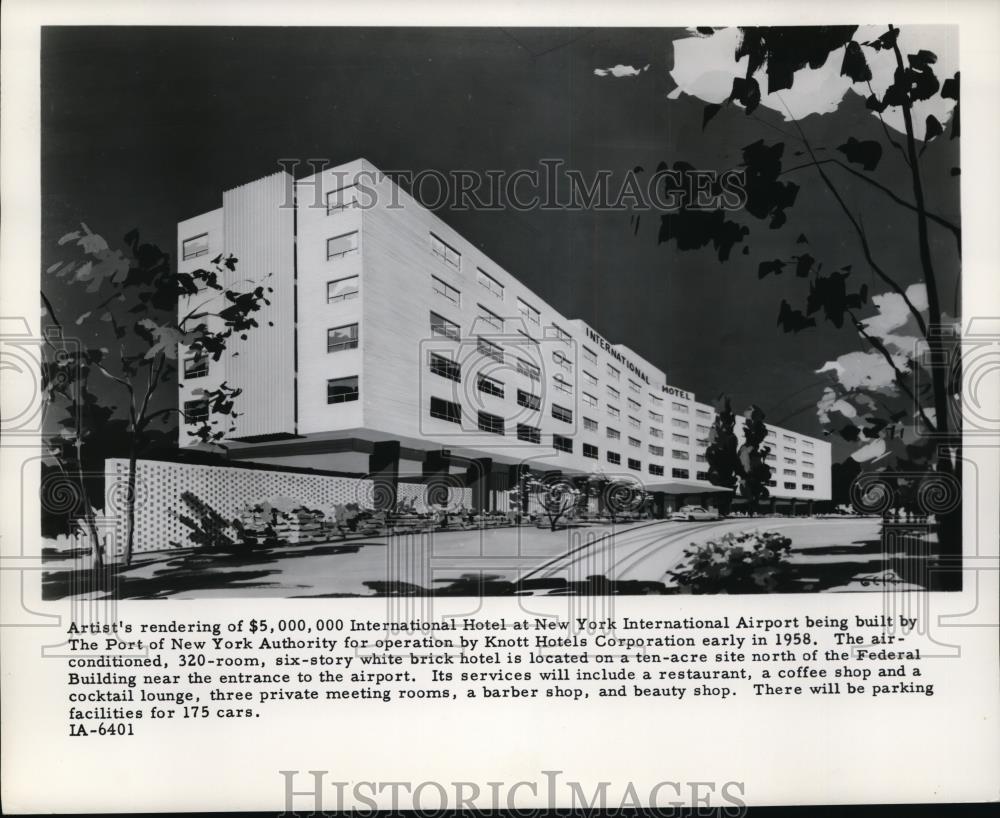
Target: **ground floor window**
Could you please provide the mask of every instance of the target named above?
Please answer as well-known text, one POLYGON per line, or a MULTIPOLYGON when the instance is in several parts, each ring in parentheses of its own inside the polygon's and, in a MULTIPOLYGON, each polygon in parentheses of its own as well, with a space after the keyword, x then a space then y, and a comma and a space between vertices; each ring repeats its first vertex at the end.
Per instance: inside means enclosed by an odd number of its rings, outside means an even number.
POLYGON ((680 468, 672 468, 672 477, 678 479, 689 479, 689 470, 680 468))

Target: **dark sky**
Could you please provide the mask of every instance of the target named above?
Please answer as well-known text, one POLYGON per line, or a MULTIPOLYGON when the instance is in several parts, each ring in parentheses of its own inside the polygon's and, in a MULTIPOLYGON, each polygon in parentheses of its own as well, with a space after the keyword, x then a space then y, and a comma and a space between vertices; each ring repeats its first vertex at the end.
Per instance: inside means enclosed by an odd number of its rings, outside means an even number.
MULTIPOLYGON (((669 102, 671 41, 683 32, 660 29, 522 29, 82 28, 45 28, 42 43, 42 149, 43 265, 56 256, 58 237, 82 221, 112 241, 137 226, 146 240, 173 249, 176 221, 221 205, 222 190, 276 171, 280 158, 324 158, 335 164, 363 156, 382 169, 537 169, 542 159, 558 159, 586 174, 608 168, 619 181, 629 169, 679 161, 720 171, 739 165, 741 148, 759 139, 786 142, 786 156, 799 149, 792 126, 762 107, 752 118, 735 109, 723 111, 702 131, 703 102, 689 97, 669 102), (593 71, 620 63, 651 67, 636 78, 597 77, 593 71)), ((795 237, 807 234, 810 252, 832 269, 851 263, 854 286, 867 282, 875 293, 885 291, 865 267, 857 240, 811 168, 788 176, 803 187, 786 228, 768 232, 755 223, 750 253, 722 263, 711 250, 678 252, 673 244, 657 244, 658 216, 646 214, 635 233, 629 213, 592 211, 438 212, 446 221, 565 315, 584 319, 610 340, 625 343, 666 371, 670 384, 694 391, 704 401, 725 390, 739 410, 756 401, 772 421, 811 435, 821 432, 813 407, 825 381, 815 370, 839 354, 862 347, 851 331, 824 324, 795 336, 783 333, 775 322, 781 298, 804 305, 808 283, 789 274, 757 280, 757 262, 801 252, 795 237)), ((882 262, 905 285, 919 280, 913 215, 844 174, 836 179, 883 255, 882 262)), ((810 140, 833 149, 849 137, 880 138, 877 124, 858 97, 849 97, 835 113, 802 121, 810 140)), ((938 139, 926 153, 928 200, 933 210, 958 221, 958 184, 948 171, 957 163, 957 144, 938 139)), ((944 275, 943 306, 951 313, 957 262, 946 235, 933 235, 944 275)), ((877 171, 878 179, 912 200, 901 162, 888 154, 877 171)))

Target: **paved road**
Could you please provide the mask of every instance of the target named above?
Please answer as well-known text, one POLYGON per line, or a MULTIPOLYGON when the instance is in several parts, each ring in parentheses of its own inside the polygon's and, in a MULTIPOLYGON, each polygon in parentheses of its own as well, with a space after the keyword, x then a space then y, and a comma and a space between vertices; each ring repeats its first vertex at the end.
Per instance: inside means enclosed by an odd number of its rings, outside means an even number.
POLYGON ((690 545, 718 537, 726 533, 758 529, 778 531, 791 538, 795 552, 791 561, 801 563, 811 562, 810 549, 837 547, 849 550, 851 546, 874 540, 879 537, 879 521, 870 519, 796 519, 774 518, 750 519, 740 518, 716 521, 694 522, 667 522, 637 527, 607 537, 592 545, 574 549, 548 562, 529 576, 583 580, 594 573, 619 581, 663 582, 667 587, 674 584, 667 573, 683 561, 683 552, 690 545))
MULTIPOLYGON (((793 540, 793 559, 808 576, 822 577, 817 587, 848 583, 857 575, 884 570, 885 560, 878 543, 879 521, 870 519, 744 518, 710 522, 655 521, 615 527, 598 526, 557 531, 529 528, 437 533, 433 535, 282 547, 230 554, 192 551, 150 560, 119 573, 119 592, 123 598, 157 598, 171 596, 189 598, 377 595, 429 588, 454 596, 513 592, 512 582, 529 579, 534 593, 558 593, 565 582, 582 583, 596 577, 614 581, 672 585, 667 572, 677 566, 687 546, 725 533, 758 528, 783 532, 793 540)), ((623 591, 641 593, 642 587, 623 591)))

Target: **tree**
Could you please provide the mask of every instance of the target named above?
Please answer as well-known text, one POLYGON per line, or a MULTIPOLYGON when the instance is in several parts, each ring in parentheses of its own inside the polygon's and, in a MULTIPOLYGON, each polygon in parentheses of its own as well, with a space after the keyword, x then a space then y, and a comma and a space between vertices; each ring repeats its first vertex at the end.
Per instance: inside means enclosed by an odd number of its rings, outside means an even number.
MULTIPOLYGON (((955 151, 943 143, 959 138, 959 74, 940 80, 935 72, 938 56, 923 47, 904 52, 899 29, 891 25, 878 36, 861 36, 858 26, 741 28, 731 60, 702 69, 733 76, 729 97, 704 106, 705 129, 724 109, 733 108, 783 134, 792 144, 764 137, 742 147, 742 216, 723 204, 706 208, 690 200, 660 218, 659 242, 673 242, 683 251, 712 247, 724 263, 740 244, 746 257, 760 231, 791 231, 788 252, 755 260, 759 280, 792 272, 807 285, 803 305, 781 299, 776 322, 783 332, 797 334, 815 327, 819 319, 848 332, 861 351, 851 351, 820 370, 830 372, 833 383, 820 399, 817 411, 846 441, 857 442, 864 468, 895 474, 914 468, 925 470, 926 479, 954 496, 959 472, 961 428, 951 419, 958 392, 957 323, 942 307, 942 293, 953 283, 956 313, 962 236, 959 226, 930 208, 926 196, 927 179, 933 177, 939 189, 956 182, 955 151), (826 125, 808 125, 790 103, 800 72, 819 70, 829 62, 840 70, 834 78, 861 97, 877 122, 875 139, 859 138, 826 125), (816 202, 802 207, 801 186, 792 179, 814 173, 810 184, 827 198, 818 205, 832 207, 835 220, 823 230, 842 230, 845 238, 834 252, 857 252, 881 293, 871 293, 867 284, 851 286, 852 264, 836 258, 825 270, 804 230, 790 229, 798 207, 814 225, 816 202), (852 187, 898 211, 896 222, 911 225, 905 244, 891 245, 874 232, 846 191, 852 187), (898 249, 914 246, 921 281, 907 285, 912 273, 898 249), (761 106, 783 112, 791 130, 759 118, 761 106), (877 380, 854 377, 876 369, 877 380), (951 118, 949 141, 942 121, 951 118), (880 314, 866 317, 873 304, 880 314), (802 157, 792 165, 789 154, 802 157)), ((960 510, 955 502, 938 514, 938 540, 941 553, 961 553, 960 510)), ((678 160, 672 168, 661 162, 668 194, 690 189, 695 166, 678 160)), ((719 478, 728 481, 728 455, 720 463, 719 478)))
POLYGON ((740 447, 738 453, 738 470, 740 495, 749 501, 749 514, 753 514, 760 500, 769 497, 768 485, 773 471, 766 461, 770 448, 766 446, 760 448, 767 435, 767 428, 764 422, 765 414, 757 405, 753 405, 745 412, 744 435, 744 442, 740 447))
POLYGON ((540 506, 548 519, 551 531, 556 531, 559 521, 572 516, 577 507, 581 493, 572 481, 559 475, 554 475, 540 478, 530 473, 525 473, 517 485, 508 493, 518 502, 521 498, 533 495, 538 496, 540 506))
MULTIPOLYGON (((128 462, 125 563, 130 565, 134 547, 137 461, 155 420, 165 423, 175 416, 190 425, 189 433, 203 444, 221 446, 238 415, 234 404, 241 391, 225 382, 200 394, 210 410, 205 418, 191 419, 176 404, 176 375, 179 346, 218 361, 235 335, 244 340, 249 331, 259 326, 255 315, 268 303, 270 289, 250 281, 227 287, 224 282, 236 270, 237 260, 232 254, 215 256, 208 266, 188 274, 173 271, 169 256, 153 245, 142 243, 137 230, 124 236, 125 250, 110 248, 107 242, 85 226, 60 238, 59 245, 73 247, 75 257, 50 265, 44 280, 42 299, 50 322, 65 334, 69 327, 59 317, 46 288, 62 287, 72 308, 80 309, 73 319, 83 351, 80 355, 81 370, 87 379, 79 382, 72 400, 90 400, 92 412, 75 414, 78 426, 64 432, 71 441, 83 441, 94 431, 92 425, 98 416, 96 405, 103 401, 103 412, 124 416, 128 462), (86 390, 94 375, 99 375, 105 388, 101 395, 86 390)), ((55 457, 65 456, 65 449, 58 450, 55 457)))
MULTIPOLYGON (((709 433, 708 445, 705 454, 708 465, 708 481, 714 485, 732 490, 736 488, 739 475, 739 466, 738 441, 734 431, 736 419, 728 396, 722 396, 716 403, 715 419, 709 433)), ((725 505, 727 511, 732 494, 727 494, 721 503, 725 505)))
POLYGON ((607 475, 599 471, 583 478, 582 489, 584 496, 598 498, 600 508, 607 513, 613 526, 619 516, 627 512, 640 512, 646 505, 651 497, 638 480, 622 476, 607 475))

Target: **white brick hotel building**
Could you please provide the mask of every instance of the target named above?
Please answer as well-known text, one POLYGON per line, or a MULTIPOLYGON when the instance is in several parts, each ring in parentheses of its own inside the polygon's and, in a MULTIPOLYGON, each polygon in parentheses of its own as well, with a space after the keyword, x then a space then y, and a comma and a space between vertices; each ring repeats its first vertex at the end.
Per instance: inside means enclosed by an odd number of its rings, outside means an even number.
MULTIPOLYGON (((245 341, 233 343, 218 363, 181 351, 180 403, 191 418, 208 412, 200 390, 225 381, 242 389, 228 456, 234 459, 328 471, 379 475, 387 482, 437 479, 471 485, 476 507, 506 508, 506 491, 521 469, 577 475, 595 472, 640 479, 653 494, 660 514, 686 502, 710 503, 718 490, 707 481, 704 451, 715 412, 688 392, 668 384, 665 373, 627 347, 609 342, 580 319, 567 319, 363 159, 297 181, 283 171, 224 192, 221 207, 178 224, 179 271, 196 270, 220 253, 232 253, 239 261, 227 284, 249 280, 273 287, 271 303, 245 341)), ((774 499, 803 511, 816 500, 830 500, 830 443, 769 425, 774 499)), ((181 427, 182 446, 193 442, 181 427)))

